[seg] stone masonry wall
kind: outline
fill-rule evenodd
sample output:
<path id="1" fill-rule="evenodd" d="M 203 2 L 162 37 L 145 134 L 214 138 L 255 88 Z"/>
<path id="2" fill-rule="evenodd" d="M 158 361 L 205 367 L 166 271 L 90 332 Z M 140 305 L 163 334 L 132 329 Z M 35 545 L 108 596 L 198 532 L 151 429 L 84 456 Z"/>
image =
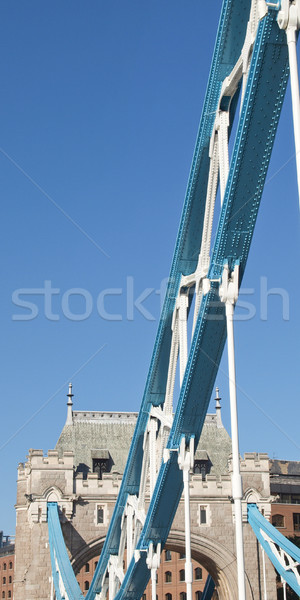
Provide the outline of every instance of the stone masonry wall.
<path id="1" fill-rule="evenodd" d="M 20 465 L 18 474 L 15 581 L 14 590 L 14 600 L 49 600 L 51 571 L 47 523 L 47 501 L 57 501 L 62 512 L 62 528 L 70 558 L 78 571 L 87 560 L 98 555 L 104 540 L 121 483 L 121 475 L 106 473 L 100 481 L 95 474 L 89 473 L 85 480 L 80 473 L 74 478 L 74 458 L 72 453 L 66 451 L 61 458 L 56 451 L 52 451 L 44 458 L 42 451 L 30 451 L 26 465 Z M 191 477 L 191 516 L 193 557 L 209 570 L 217 585 L 220 600 L 237 600 L 234 519 L 234 508 L 231 496 L 231 479 L 229 474 L 219 478 L 209 474 L 204 482 L 199 474 Z M 269 466 L 267 455 L 246 454 L 241 463 L 245 496 L 243 512 L 244 516 L 245 562 L 247 577 L 247 600 L 263 598 L 261 560 L 255 536 L 246 521 L 247 501 L 256 501 L 266 514 L 270 514 Z M 184 505 L 181 499 L 170 534 L 168 546 L 184 550 Z M 267 578 L 268 598 L 276 599 L 275 574 L 272 565 L 267 560 Z M 104 524 L 97 524 L 97 508 L 100 504 L 104 511 Z M 200 523 L 200 505 L 206 509 L 206 523 Z"/>

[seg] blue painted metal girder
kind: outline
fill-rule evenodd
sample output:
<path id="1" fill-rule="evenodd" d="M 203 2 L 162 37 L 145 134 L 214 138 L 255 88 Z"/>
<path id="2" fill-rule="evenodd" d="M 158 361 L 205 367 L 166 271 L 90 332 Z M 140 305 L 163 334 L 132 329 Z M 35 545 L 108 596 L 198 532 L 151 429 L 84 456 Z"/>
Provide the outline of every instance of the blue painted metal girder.
<path id="1" fill-rule="evenodd" d="M 229 175 L 215 243 L 209 275 L 211 279 L 219 278 L 222 274 L 224 262 L 228 261 L 232 268 L 237 261 L 240 265 L 240 284 L 244 272 L 275 135 L 288 78 L 288 60 L 285 33 L 279 30 L 273 10 L 260 23 L 253 53 L 249 76 L 233 153 Z M 226 337 L 224 307 L 218 300 L 218 283 L 214 282 L 209 293 L 203 297 L 200 309 L 172 429 L 168 441 L 168 448 L 178 449 L 182 436 L 194 436 L 197 445 L 203 425 Z M 142 533 L 137 547 L 142 551 L 147 549 L 151 541 L 165 543 L 182 493 L 182 474 L 178 469 L 176 453 L 171 453 L 171 459 L 161 467 Z M 132 600 L 140 597 L 149 578 L 145 568 L 145 554 L 143 551 L 137 564 L 132 559 L 116 600 Z"/>
<path id="2" fill-rule="evenodd" d="M 49 502 L 47 505 L 48 518 L 49 540 L 50 552 L 52 568 L 52 573 L 54 582 L 56 598 L 58 600 L 63 600 L 64 598 L 61 593 L 59 585 L 59 580 L 56 562 L 57 561 L 59 571 L 61 575 L 64 587 L 68 598 L 74 600 L 83 600 L 84 596 L 81 592 L 68 556 L 62 532 L 59 517 L 57 502 Z"/>
<path id="3" fill-rule="evenodd" d="M 202 600 L 211 600 L 215 588 L 215 584 L 211 576 L 209 575 L 208 575 L 203 592 L 201 599 Z"/>
<path id="4" fill-rule="evenodd" d="M 55 559 L 54 546 L 54 542 L 53 538 L 54 536 L 53 527 L 53 523 L 48 520 L 49 545 L 50 551 L 51 564 L 53 583 L 55 591 L 56 599 L 58 600 L 62 600 L 62 597 L 60 592 L 59 583 L 59 576 L 57 568 Z"/>
<path id="5" fill-rule="evenodd" d="M 171 342 L 171 323 L 181 276 L 194 272 L 197 264 L 201 241 L 205 204 L 209 164 L 209 144 L 223 80 L 232 70 L 240 54 L 245 35 L 251 4 L 250 0 L 224 0 L 209 80 L 194 153 L 172 264 L 169 283 L 159 325 L 141 407 L 133 439 L 118 498 L 106 539 L 90 590 L 87 595 L 87 600 L 92 600 L 100 587 L 102 578 L 105 571 L 109 555 L 117 553 L 119 544 L 121 519 L 128 493 L 133 494 L 138 492 L 143 454 L 143 437 L 152 405 L 159 405 L 164 402 Z M 235 111 L 236 101 L 232 101 L 232 111 Z"/>
<path id="6" fill-rule="evenodd" d="M 295 562 L 300 564 L 300 549 L 291 542 L 266 520 L 260 512 L 255 504 L 248 504 L 248 520 L 257 538 L 278 572 L 288 584 L 297 594 L 299 597 L 300 593 L 300 586 L 294 573 L 285 569 L 276 557 L 271 550 L 269 545 L 260 532 L 263 531 L 281 548 L 291 557 L 293 558 Z"/>

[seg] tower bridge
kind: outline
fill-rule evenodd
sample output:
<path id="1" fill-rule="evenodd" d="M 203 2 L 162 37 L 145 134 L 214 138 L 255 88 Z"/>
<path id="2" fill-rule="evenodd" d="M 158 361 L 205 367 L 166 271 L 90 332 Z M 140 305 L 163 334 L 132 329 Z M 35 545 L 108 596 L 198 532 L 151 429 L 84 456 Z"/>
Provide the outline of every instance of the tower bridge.
<path id="1" fill-rule="evenodd" d="M 69 391 L 67 422 L 56 448 L 45 456 L 38 450 L 30 451 L 27 463 L 19 467 L 17 514 L 15 600 L 33 599 L 79 600 L 83 598 L 71 564 L 78 568 L 89 556 L 101 554 L 85 600 L 140 600 L 150 578 L 152 600 L 157 597 L 157 574 L 164 546 L 181 550 L 184 544 L 186 600 L 193 600 L 193 557 L 207 568 L 209 575 L 203 598 L 210 599 L 215 586 L 219 599 L 275 598 L 274 566 L 280 576 L 296 593 L 300 594 L 300 550 L 277 531 L 269 522 L 270 498 L 268 459 L 265 455 L 246 454 L 242 461 L 239 452 L 234 331 L 234 311 L 245 270 L 285 93 L 290 74 L 298 182 L 300 186 L 300 107 L 296 45 L 300 23 L 300 0 L 223 0 L 215 47 L 166 294 L 139 414 L 121 413 L 78 413 L 72 411 L 72 390 Z M 210 417 L 207 413 L 226 339 L 231 419 L 231 443 L 221 423 L 219 409 Z M 230 154 L 229 138 L 232 131 L 236 131 Z M 212 240 L 213 222 L 217 233 Z M 201 473 L 194 472 L 197 462 Z M 222 440 L 222 448 L 214 449 Z M 125 446 L 128 456 L 125 464 Z"/>
<path id="2" fill-rule="evenodd" d="M 47 502 L 57 502 L 61 511 L 62 529 L 72 566 L 76 576 L 91 559 L 98 559 L 102 549 L 119 490 L 133 433 L 137 419 L 137 413 L 94 411 L 75 411 L 68 401 L 67 419 L 55 448 L 44 455 L 43 450 L 30 450 L 27 462 L 19 465 L 18 480 L 15 579 L 14 598 L 48 600 L 51 589 L 49 578 L 51 566 L 48 544 Z M 231 484 L 232 466 L 231 454 L 232 450 L 231 440 L 222 422 L 220 401 L 217 397 L 215 414 L 207 414 L 195 456 L 194 472 L 191 476 L 191 538 L 192 558 L 211 574 L 217 587 L 219 598 L 237 598 L 237 583 L 234 526 L 234 509 Z M 244 488 L 243 515 L 245 532 L 246 575 L 250 597 L 258 598 L 263 576 L 261 557 L 257 553 L 256 539 L 247 521 L 247 500 L 257 502 L 267 518 L 270 514 L 271 503 L 268 455 L 264 454 L 246 453 L 241 463 Z M 167 542 L 167 548 L 174 552 L 185 553 L 184 504 L 182 499 L 179 504 Z M 275 574 L 272 564 L 268 563 L 266 572 L 268 589 L 271 598 L 276 593 Z M 148 479 L 146 491 L 146 504 L 150 498 L 150 483 Z M 98 471 L 98 461 L 102 461 L 103 471 Z M 170 587 L 165 585 L 162 600 Z"/>

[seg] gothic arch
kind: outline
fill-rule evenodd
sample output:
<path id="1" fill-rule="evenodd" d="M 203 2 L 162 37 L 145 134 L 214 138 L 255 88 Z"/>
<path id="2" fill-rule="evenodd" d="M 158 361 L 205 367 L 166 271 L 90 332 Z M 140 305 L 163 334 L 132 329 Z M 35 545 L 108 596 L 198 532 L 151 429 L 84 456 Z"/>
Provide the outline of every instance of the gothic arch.
<path id="1" fill-rule="evenodd" d="M 201 564 L 211 575 L 215 583 L 219 598 L 219 600 L 238 600 L 236 557 L 228 548 L 216 541 L 204 536 L 203 534 L 199 535 L 191 534 L 191 541 L 192 558 Z M 171 530 L 166 546 L 168 549 L 178 552 L 184 550 L 185 544 L 185 537 L 183 531 Z M 246 594 L 247 600 L 254 600 L 253 592 L 246 572 Z"/>
<path id="2" fill-rule="evenodd" d="M 79 572 L 82 567 L 90 560 L 100 555 L 105 539 L 105 535 L 104 537 L 98 538 L 92 541 L 86 545 L 72 557 L 71 562 L 75 575 Z"/>
<path id="3" fill-rule="evenodd" d="M 48 502 L 60 502 L 63 496 L 63 494 L 60 488 L 54 485 L 45 489 L 42 495 L 47 501 Z"/>
<path id="4" fill-rule="evenodd" d="M 261 499 L 261 494 L 255 489 L 257 488 L 249 487 L 248 487 L 244 493 L 244 499 L 245 499 L 247 503 L 254 503 L 258 504 Z"/>
<path id="5" fill-rule="evenodd" d="M 201 564 L 210 574 L 214 580 L 218 594 L 219 600 L 238 600 L 237 581 L 237 574 L 236 557 L 229 549 L 218 542 L 202 535 L 191 534 L 191 542 L 192 558 Z M 102 537 L 93 540 L 73 556 L 71 562 L 76 575 L 89 560 L 100 555 L 106 537 Z M 172 530 L 169 535 L 165 548 L 178 552 L 184 551 L 185 545 L 185 536 L 183 531 Z M 250 585 L 248 576 L 246 572 L 246 594 L 247 600 L 254 600 L 253 592 Z"/>

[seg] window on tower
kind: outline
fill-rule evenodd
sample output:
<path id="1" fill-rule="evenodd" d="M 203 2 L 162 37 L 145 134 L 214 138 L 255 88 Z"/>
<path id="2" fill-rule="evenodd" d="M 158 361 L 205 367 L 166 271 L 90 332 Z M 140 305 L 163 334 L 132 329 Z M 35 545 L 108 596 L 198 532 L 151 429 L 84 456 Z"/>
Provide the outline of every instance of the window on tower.
<path id="1" fill-rule="evenodd" d="M 104 507 L 102 506 L 98 506 L 97 511 L 97 523 L 99 524 L 103 524 L 104 522 Z"/>
<path id="2" fill-rule="evenodd" d="M 93 458 L 93 472 L 98 474 L 98 479 L 102 479 L 103 473 L 108 472 L 108 464 L 109 462 L 107 458 Z"/>

